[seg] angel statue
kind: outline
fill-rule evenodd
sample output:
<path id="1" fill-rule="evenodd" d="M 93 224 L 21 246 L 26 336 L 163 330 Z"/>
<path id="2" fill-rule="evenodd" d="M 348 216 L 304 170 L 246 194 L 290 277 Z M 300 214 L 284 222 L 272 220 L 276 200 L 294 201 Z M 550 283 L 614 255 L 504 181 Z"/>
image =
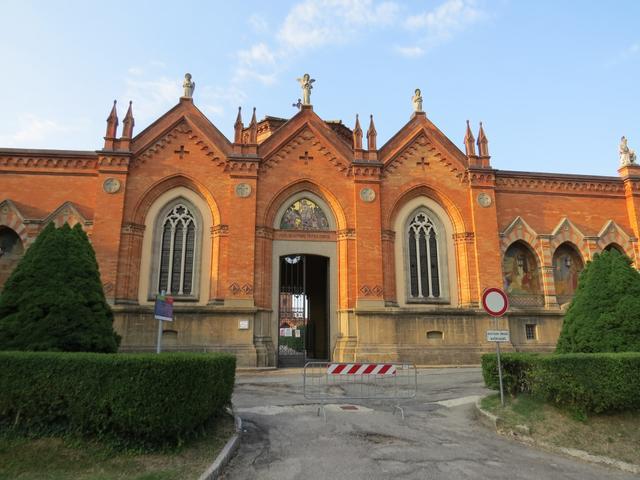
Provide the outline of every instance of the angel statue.
<path id="1" fill-rule="evenodd" d="M 626 166 L 635 164 L 636 154 L 634 150 L 629 148 L 627 144 L 627 140 L 625 136 L 622 136 L 620 141 L 619 150 L 620 160 L 621 166 Z"/>
<path id="2" fill-rule="evenodd" d="M 191 74 L 186 72 L 185 77 L 183 84 L 184 92 L 184 93 L 183 97 L 190 98 L 192 98 L 195 87 L 195 82 L 191 80 L 192 78 Z"/>
<path id="3" fill-rule="evenodd" d="M 415 92 L 414 96 L 412 98 L 414 112 L 422 112 L 423 110 L 423 100 L 420 89 L 416 89 Z"/>
<path id="4" fill-rule="evenodd" d="M 302 88 L 302 105 L 311 105 L 310 98 L 311 93 L 312 85 L 315 81 L 315 79 L 311 79 L 309 74 L 305 73 L 302 78 L 298 78 L 297 80 L 300 84 Z"/>

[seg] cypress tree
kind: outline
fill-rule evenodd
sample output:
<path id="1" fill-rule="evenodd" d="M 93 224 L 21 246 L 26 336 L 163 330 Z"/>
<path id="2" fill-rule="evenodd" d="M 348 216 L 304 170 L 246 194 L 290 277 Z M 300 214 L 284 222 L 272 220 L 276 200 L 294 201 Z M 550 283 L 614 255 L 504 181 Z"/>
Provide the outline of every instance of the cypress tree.
<path id="1" fill-rule="evenodd" d="M 120 339 L 113 329 L 113 314 L 105 299 L 94 251 L 85 233 L 78 224 L 72 229 L 66 224 L 59 228 L 50 223 L 28 250 L 8 280 L 0 296 L 0 349 L 7 350 L 116 352 Z"/>
<path id="2" fill-rule="evenodd" d="M 581 274 L 575 296 L 567 311 L 556 349 L 556 353 L 593 352 L 611 352 L 640 351 L 640 273 L 631 266 L 631 260 L 614 249 L 595 255 L 593 261 L 589 262 Z"/>

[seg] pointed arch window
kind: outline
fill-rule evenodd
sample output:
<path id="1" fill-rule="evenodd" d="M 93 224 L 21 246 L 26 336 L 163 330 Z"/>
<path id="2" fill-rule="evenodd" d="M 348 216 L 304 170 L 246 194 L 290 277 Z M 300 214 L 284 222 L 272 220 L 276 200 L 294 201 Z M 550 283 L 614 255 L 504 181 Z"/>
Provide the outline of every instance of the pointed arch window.
<path id="1" fill-rule="evenodd" d="M 436 301 L 442 298 L 442 269 L 440 238 L 438 223 L 425 211 L 419 211 L 409 218 L 406 233 L 407 250 L 408 254 L 409 292 L 409 300 L 421 302 Z"/>
<path id="2" fill-rule="evenodd" d="M 158 293 L 163 291 L 168 294 L 190 296 L 194 295 L 194 274 L 196 258 L 196 247 L 198 224 L 195 214 L 183 203 L 177 203 L 170 209 L 162 220 L 161 227 L 161 238 L 158 283 Z"/>

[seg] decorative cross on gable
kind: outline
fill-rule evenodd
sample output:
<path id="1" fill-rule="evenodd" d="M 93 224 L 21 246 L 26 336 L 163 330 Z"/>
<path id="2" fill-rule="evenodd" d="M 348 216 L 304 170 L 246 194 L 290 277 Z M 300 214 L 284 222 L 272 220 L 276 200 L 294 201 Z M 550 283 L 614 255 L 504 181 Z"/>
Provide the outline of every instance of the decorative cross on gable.
<path id="1" fill-rule="evenodd" d="M 181 145 L 179 150 L 173 152 L 179 154 L 181 160 L 185 156 L 183 155 L 191 153 L 189 151 L 185 150 L 184 145 Z"/>
<path id="2" fill-rule="evenodd" d="M 308 161 L 313 160 L 314 157 L 310 156 L 309 156 L 307 151 L 305 151 L 304 156 L 300 156 L 299 159 L 304 161 L 306 166 L 308 163 Z"/>
<path id="3" fill-rule="evenodd" d="M 425 166 L 427 167 L 431 164 L 425 160 L 425 157 L 421 157 L 420 161 L 416 162 L 416 165 L 420 165 L 421 166 L 423 171 L 425 170 Z"/>

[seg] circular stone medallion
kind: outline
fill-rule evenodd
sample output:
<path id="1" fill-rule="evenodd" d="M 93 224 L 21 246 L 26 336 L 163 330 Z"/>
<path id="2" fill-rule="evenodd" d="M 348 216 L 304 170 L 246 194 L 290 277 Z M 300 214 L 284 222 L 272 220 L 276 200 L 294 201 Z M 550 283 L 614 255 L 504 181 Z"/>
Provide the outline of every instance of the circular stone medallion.
<path id="1" fill-rule="evenodd" d="M 370 188 L 362 188 L 360 192 L 360 198 L 365 202 L 372 202 L 375 200 L 376 196 L 375 192 Z"/>
<path id="2" fill-rule="evenodd" d="M 245 198 L 250 196 L 252 189 L 250 185 L 245 183 L 240 183 L 235 186 L 235 192 L 238 197 Z"/>
<path id="3" fill-rule="evenodd" d="M 491 198 L 488 194 L 484 193 L 480 193 L 477 198 L 478 204 L 483 207 L 485 208 L 489 207 L 492 203 L 492 199 Z"/>
<path id="4" fill-rule="evenodd" d="M 117 193 L 120 190 L 121 184 L 119 180 L 114 178 L 109 178 L 104 181 L 103 185 L 103 189 L 106 193 L 113 194 Z"/>

